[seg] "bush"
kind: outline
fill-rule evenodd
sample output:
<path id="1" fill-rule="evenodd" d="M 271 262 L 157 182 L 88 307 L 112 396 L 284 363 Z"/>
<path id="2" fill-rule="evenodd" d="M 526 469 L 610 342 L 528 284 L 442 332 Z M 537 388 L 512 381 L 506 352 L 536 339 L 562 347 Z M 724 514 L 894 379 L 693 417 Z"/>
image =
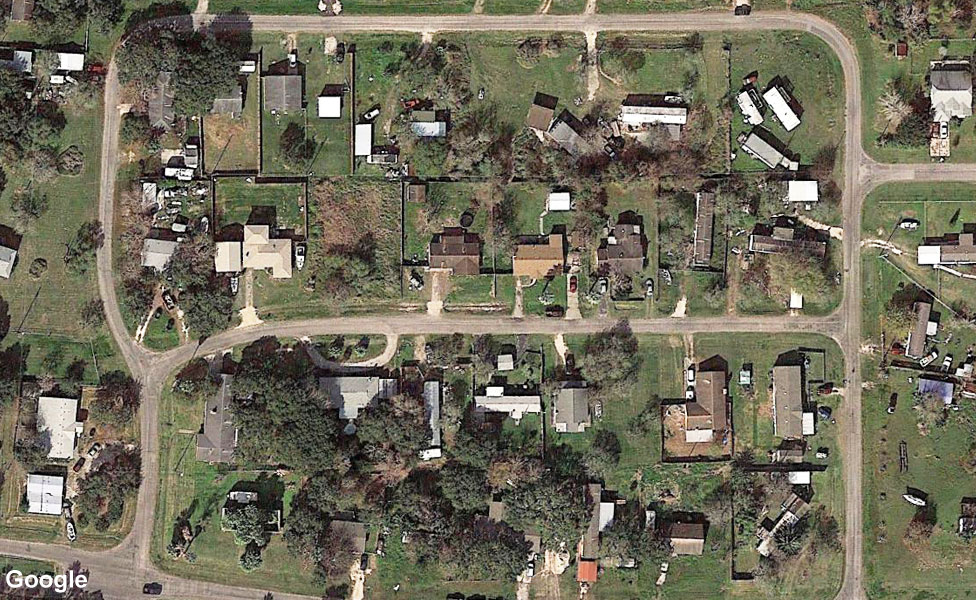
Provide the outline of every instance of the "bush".
<path id="1" fill-rule="evenodd" d="M 282 134 L 279 143 L 281 152 L 288 161 L 297 165 L 300 165 L 312 159 L 314 155 L 316 147 L 314 139 L 306 139 L 306 132 L 304 128 L 296 123 L 289 123 L 285 130 Z"/>
<path id="2" fill-rule="evenodd" d="M 73 145 L 63 151 L 58 157 L 57 168 L 57 172 L 62 175 L 75 176 L 79 175 L 82 171 L 84 167 L 84 153 L 77 146 Z"/>

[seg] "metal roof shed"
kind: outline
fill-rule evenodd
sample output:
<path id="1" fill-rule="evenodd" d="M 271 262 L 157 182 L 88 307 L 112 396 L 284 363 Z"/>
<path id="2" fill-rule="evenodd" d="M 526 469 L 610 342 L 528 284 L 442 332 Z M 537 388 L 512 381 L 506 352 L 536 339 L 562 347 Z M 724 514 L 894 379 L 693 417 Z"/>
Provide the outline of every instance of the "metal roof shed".
<path id="1" fill-rule="evenodd" d="M 361 156 L 369 156 L 372 151 L 372 123 L 365 123 L 355 125 L 355 134 L 354 155 L 358 157 Z"/>

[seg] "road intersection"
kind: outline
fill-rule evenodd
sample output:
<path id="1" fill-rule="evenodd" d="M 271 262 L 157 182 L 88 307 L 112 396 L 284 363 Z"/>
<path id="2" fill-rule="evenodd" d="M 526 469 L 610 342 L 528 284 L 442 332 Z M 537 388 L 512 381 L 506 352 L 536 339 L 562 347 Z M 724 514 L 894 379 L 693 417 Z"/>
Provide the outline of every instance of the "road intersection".
<path id="1" fill-rule="evenodd" d="M 868 157 L 861 145 L 863 111 L 858 58 L 854 46 L 833 23 L 803 12 L 760 12 L 744 18 L 721 12 L 626 15 L 590 14 L 567 16 L 531 15 L 513 17 L 473 15 L 434 17 L 380 16 L 374 17 L 258 16 L 254 17 L 198 15 L 165 19 L 173 27 L 211 26 L 215 28 L 314 33 L 481 31 L 570 31 L 588 33 L 608 31 L 727 31 L 794 30 L 817 35 L 837 54 L 844 73 L 846 122 L 843 155 L 844 298 L 839 308 L 827 317 L 736 317 L 632 320 L 631 327 L 638 333 L 752 332 L 787 333 L 802 331 L 821 333 L 835 339 L 845 355 L 847 379 L 845 400 L 839 416 L 846 498 L 844 580 L 838 599 L 864 598 L 862 574 L 862 466 L 860 345 L 861 329 L 860 225 L 864 197 L 879 184 L 898 181 L 976 181 L 976 164 L 881 164 Z M 128 333 L 119 309 L 112 266 L 113 230 L 118 148 L 120 90 L 115 59 L 110 64 L 105 90 L 99 202 L 99 217 L 105 229 L 105 243 L 97 255 L 97 277 L 108 326 L 131 372 L 144 385 L 141 418 L 143 474 L 132 531 L 118 547 L 102 552 L 79 551 L 64 545 L 0 540 L 0 554 L 50 560 L 69 565 L 77 561 L 91 572 L 91 589 L 100 589 L 108 599 L 141 597 L 141 584 L 146 581 L 161 581 L 167 596 L 190 598 L 262 598 L 263 591 L 177 578 L 162 573 L 150 561 L 150 546 L 159 486 L 158 410 L 161 392 L 172 372 L 189 358 L 216 352 L 266 336 L 296 337 L 331 334 L 545 333 L 582 333 L 602 330 L 613 323 L 607 319 L 560 320 L 447 314 L 437 317 L 408 313 L 394 315 L 317 319 L 265 323 L 254 327 L 227 331 L 197 344 L 186 345 L 164 353 L 151 352 L 137 344 Z M 299 598 L 276 592 L 274 598 Z"/>

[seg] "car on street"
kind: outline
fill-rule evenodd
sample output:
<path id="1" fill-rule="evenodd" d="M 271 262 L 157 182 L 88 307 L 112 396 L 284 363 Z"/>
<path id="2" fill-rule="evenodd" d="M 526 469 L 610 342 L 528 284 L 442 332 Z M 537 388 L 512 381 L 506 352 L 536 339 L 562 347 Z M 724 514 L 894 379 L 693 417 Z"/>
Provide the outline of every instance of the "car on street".
<path id="1" fill-rule="evenodd" d="M 822 405 L 817 407 L 817 412 L 821 420 L 826 421 L 830 421 L 832 414 L 832 410 L 827 406 Z"/>
<path id="2" fill-rule="evenodd" d="M 157 582 L 153 582 L 149 583 L 145 583 L 143 587 L 143 594 L 148 595 L 159 595 L 162 593 L 163 587 L 161 583 Z"/>
<path id="3" fill-rule="evenodd" d="M 565 308 L 560 305 L 549 305 L 545 307 L 545 315 L 548 317 L 562 318 L 565 314 Z"/>
<path id="4" fill-rule="evenodd" d="M 577 293 L 578 279 L 576 275 L 571 275 L 569 282 L 569 293 Z"/>

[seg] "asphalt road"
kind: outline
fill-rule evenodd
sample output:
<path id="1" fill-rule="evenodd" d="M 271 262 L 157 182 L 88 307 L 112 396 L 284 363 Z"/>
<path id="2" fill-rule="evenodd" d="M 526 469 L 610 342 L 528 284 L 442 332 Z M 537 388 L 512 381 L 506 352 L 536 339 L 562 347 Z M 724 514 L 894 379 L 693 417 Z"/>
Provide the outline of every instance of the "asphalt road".
<path id="1" fill-rule="evenodd" d="M 175 27 L 202 25 L 217 28 L 318 33 L 476 31 L 737 31 L 785 29 L 809 32 L 825 41 L 839 57 L 845 80 L 846 129 L 844 147 L 844 299 L 837 312 L 825 318 L 737 317 L 633 320 L 633 330 L 644 333 L 691 333 L 709 331 L 787 333 L 797 331 L 819 332 L 836 339 L 844 351 L 847 368 L 846 398 L 839 417 L 846 496 L 844 582 L 838 598 L 863 598 L 862 565 L 861 380 L 859 358 L 861 323 L 861 293 L 859 237 L 863 196 L 876 186 L 891 181 L 926 180 L 976 181 L 976 165 L 939 164 L 883 165 L 868 158 L 861 147 L 862 113 L 858 58 L 853 46 L 836 26 L 808 13 L 760 12 L 748 17 L 734 17 L 726 11 L 635 15 L 511 16 L 466 15 L 438 17 L 381 16 L 324 18 L 311 16 L 187 17 L 167 19 Z M 264 597 L 262 591 L 180 579 L 159 573 L 148 558 L 159 483 L 158 456 L 158 399 L 166 379 L 173 370 L 193 355 L 206 354 L 269 335 L 293 337 L 334 333 L 383 333 L 408 335 L 426 333 L 581 333 L 600 330 L 612 322 L 599 319 L 564 321 L 445 314 L 436 319 L 417 314 L 306 320 L 264 324 L 250 329 L 225 332 L 199 345 L 191 344 L 163 353 L 150 352 L 135 343 L 126 330 L 117 301 L 112 265 L 114 198 L 118 165 L 119 89 L 116 64 L 113 58 L 106 81 L 98 213 L 105 229 L 105 242 L 97 257 L 98 283 L 110 329 L 133 375 L 143 383 L 143 403 L 141 412 L 143 475 L 133 530 L 119 547 L 103 552 L 81 552 L 62 545 L 0 540 L 0 553 L 70 563 L 78 561 L 91 572 L 91 589 L 101 589 L 108 599 L 141 597 L 141 584 L 146 581 L 162 581 L 166 597 L 230 599 Z M 274 598 L 298 598 L 276 592 Z"/>

